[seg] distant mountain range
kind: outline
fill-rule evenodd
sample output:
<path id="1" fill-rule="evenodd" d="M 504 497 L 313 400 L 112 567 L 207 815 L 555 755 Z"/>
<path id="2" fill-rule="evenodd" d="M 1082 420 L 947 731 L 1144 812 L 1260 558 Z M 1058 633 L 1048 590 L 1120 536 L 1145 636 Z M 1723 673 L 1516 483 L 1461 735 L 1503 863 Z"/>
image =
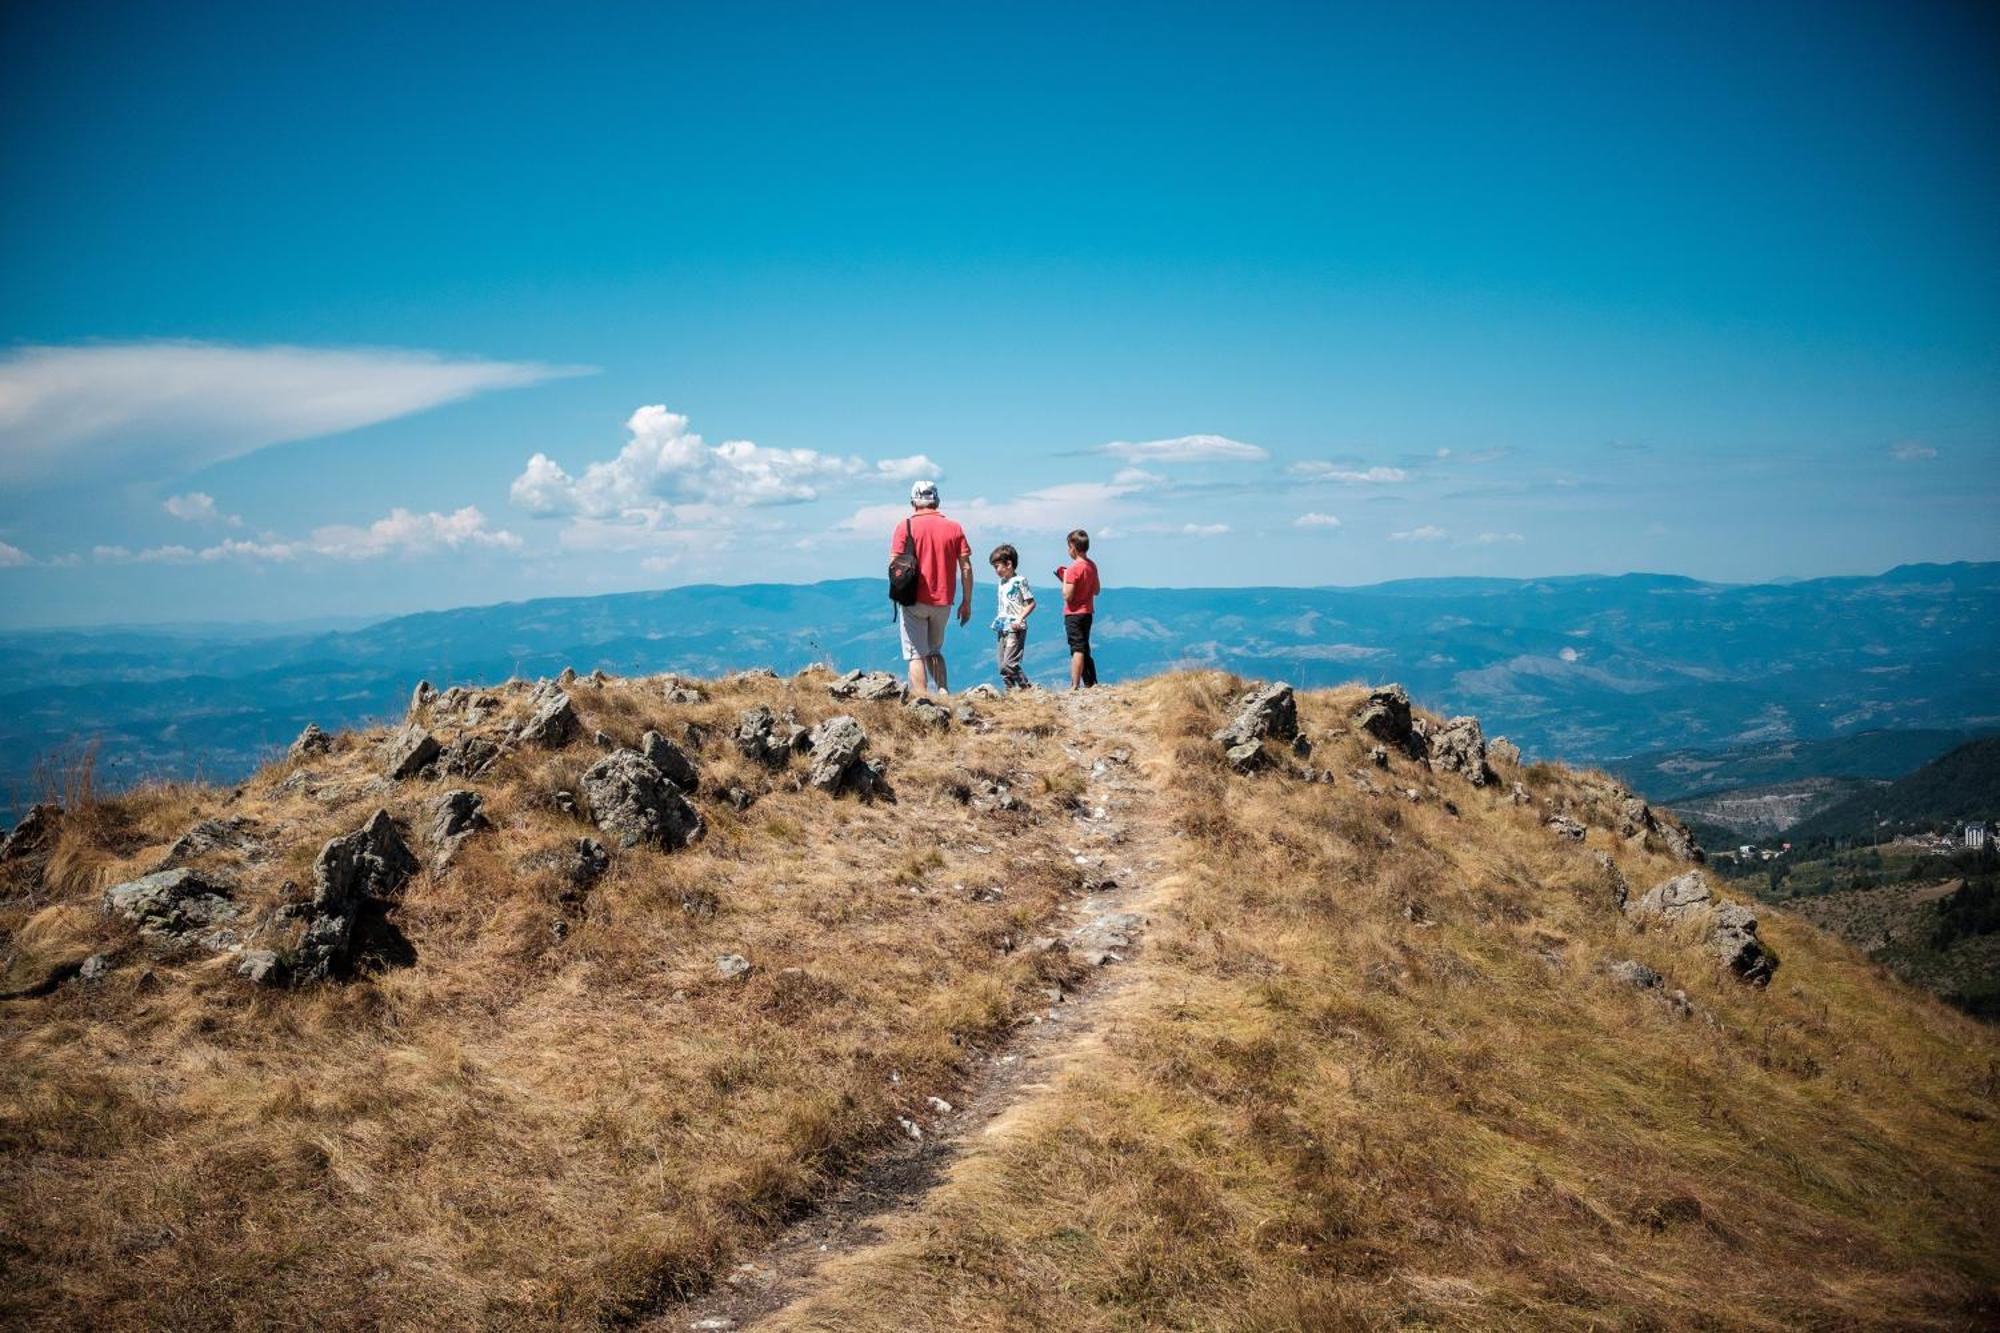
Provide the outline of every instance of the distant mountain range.
<path id="1" fill-rule="evenodd" d="M 1356 588 L 1165 589 L 1120 587 L 1112 567 L 1096 633 L 1100 668 L 1108 680 L 1178 667 L 1219 667 L 1315 687 L 1349 680 L 1402 681 L 1426 707 L 1475 714 L 1533 756 L 1612 765 L 1652 798 L 1759 782 L 1757 765 L 1700 756 L 1824 741 L 1897 756 L 1898 768 L 1850 775 L 1894 778 L 1966 736 L 2000 727 L 2000 563 L 1902 566 L 1882 575 L 1739 587 L 1659 575 L 1409 580 Z M 37 757 L 97 740 L 101 775 L 118 785 L 147 776 L 236 777 L 270 756 L 310 720 L 330 728 L 398 716 L 416 679 L 442 685 L 581 670 L 712 674 L 762 664 L 787 672 L 814 660 L 840 666 L 895 666 L 896 641 L 880 579 L 800 585 L 697 586 L 642 593 L 540 600 L 411 615 L 339 632 L 261 634 L 249 627 L 0 633 L 11 689 L 0 694 L 0 803 L 16 810 L 33 795 Z M 956 685 L 993 677 L 989 587 L 981 586 L 973 625 L 948 641 Z M 1052 601 L 1032 623 L 1027 669 L 1052 685 L 1063 671 L 1060 625 Z"/>

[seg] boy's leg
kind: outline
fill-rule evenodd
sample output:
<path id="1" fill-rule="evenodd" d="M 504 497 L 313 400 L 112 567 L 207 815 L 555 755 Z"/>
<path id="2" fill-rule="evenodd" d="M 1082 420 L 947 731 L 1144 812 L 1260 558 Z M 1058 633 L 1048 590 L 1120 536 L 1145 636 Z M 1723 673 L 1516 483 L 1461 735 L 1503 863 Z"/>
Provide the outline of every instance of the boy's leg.
<path id="1" fill-rule="evenodd" d="M 1064 619 L 1066 640 L 1071 653 L 1070 666 L 1070 682 L 1072 690 L 1082 688 L 1084 675 L 1084 662 L 1087 651 L 1087 617 L 1077 614 L 1065 614 Z"/>
<path id="2" fill-rule="evenodd" d="M 1086 613 L 1079 617 L 1081 624 L 1081 682 L 1084 687 L 1091 688 L 1097 685 L 1097 675 L 1090 643 L 1090 635 L 1093 625 L 1094 617 L 1093 613 Z"/>
<path id="3" fill-rule="evenodd" d="M 998 659 L 999 671 L 1003 682 L 1008 689 L 1026 688 L 1028 683 L 1020 665 L 1024 651 L 1025 631 L 1001 630 L 998 639 Z"/>

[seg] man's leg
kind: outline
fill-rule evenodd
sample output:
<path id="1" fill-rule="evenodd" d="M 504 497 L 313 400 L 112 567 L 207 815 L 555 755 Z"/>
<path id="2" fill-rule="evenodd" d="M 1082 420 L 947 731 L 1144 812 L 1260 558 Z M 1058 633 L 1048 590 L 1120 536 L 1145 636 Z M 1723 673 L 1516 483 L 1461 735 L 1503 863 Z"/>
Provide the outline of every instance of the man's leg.
<path id="1" fill-rule="evenodd" d="M 945 659 L 941 651 L 932 655 L 928 660 L 931 674 L 940 694 L 949 694 L 946 664 Z"/>
<path id="2" fill-rule="evenodd" d="M 929 631 L 919 604 L 899 608 L 898 623 L 909 689 L 912 696 L 927 693 L 925 678 L 926 666 L 925 658 L 930 650 Z"/>
<path id="3" fill-rule="evenodd" d="M 910 691 L 913 695 L 927 693 L 925 658 L 915 658 L 907 662 L 907 678 Z"/>

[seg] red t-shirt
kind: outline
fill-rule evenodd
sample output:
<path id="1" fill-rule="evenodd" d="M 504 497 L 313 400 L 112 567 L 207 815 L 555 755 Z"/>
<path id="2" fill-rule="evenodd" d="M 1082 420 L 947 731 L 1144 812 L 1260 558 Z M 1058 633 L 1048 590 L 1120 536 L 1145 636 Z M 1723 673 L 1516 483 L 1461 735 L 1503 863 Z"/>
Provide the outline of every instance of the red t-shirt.
<path id="1" fill-rule="evenodd" d="M 917 602 L 934 605 L 949 605 L 955 597 L 957 572 L 961 559 L 969 559 L 969 544 L 961 526 L 935 510 L 919 510 L 910 514 L 908 531 L 915 539 L 919 572 Z M 892 535 L 890 553 L 892 557 L 903 552 L 906 538 L 906 524 L 899 520 Z"/>
<path id="2" fill-rule="evenodd" d="M 1087 557 L 1079 557 L 1065 570 L 1064 578 L 1067 589 L 1064 604 L 1064 615 L 1094 613 L 1094 599 L 1100 588 L 1099 576 L 1095 564 Z"/>

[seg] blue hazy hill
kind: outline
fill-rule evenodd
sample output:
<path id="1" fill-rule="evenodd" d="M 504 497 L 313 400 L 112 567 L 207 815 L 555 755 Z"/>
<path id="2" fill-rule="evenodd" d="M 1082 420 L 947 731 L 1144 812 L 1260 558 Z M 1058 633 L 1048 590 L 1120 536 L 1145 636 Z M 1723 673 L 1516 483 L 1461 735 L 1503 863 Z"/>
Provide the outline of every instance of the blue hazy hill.
<path id="1" fill-rule="evenodd" d="M 1533 755 L 1599 763 L 1660 751 L 1723 750 L 1918 728 L 1971 735 L 2000 725 L 2000 564 L 1908 565 L 1881 574 L 1766 585 L 1721 585 L 1662 575 L 1403 580 L 1360 588 L 1123 588 L 1110 568 L 1096 635 L 1100 668 L 1108 680 L 1182 666 L 1217 667 L 1309 686 L 1399 679 L 1428 707 L 1475 714 Z M 716 673 L 760 664 L 788 672 L 809 663 L 895 668 L 896 640 L 880 579 L 798 585 L 694 586 L 639 593 L 533 600 L 402 616 L 358 628 L 306 633 L 214 626 L 0 633 L 11 688 L 0 694 L 0 791 L 11 809 L 33 795 L 31 773 L 38 756 L 97 740 L 104 776 L 119 785 L 148 775 L 233 779 L 270 756 L 310 720 L 330 728 L 395 717 L 419 677 L 440 685 L 579 671 Z M 972 625 L 948 641 L 958 686 L 993 677 L 988 586 L 981 586 Z M 1045 591 L 1026 660 L 1031 676 L 1055 684 L 1064 669 L 1058 610 Z"/>

